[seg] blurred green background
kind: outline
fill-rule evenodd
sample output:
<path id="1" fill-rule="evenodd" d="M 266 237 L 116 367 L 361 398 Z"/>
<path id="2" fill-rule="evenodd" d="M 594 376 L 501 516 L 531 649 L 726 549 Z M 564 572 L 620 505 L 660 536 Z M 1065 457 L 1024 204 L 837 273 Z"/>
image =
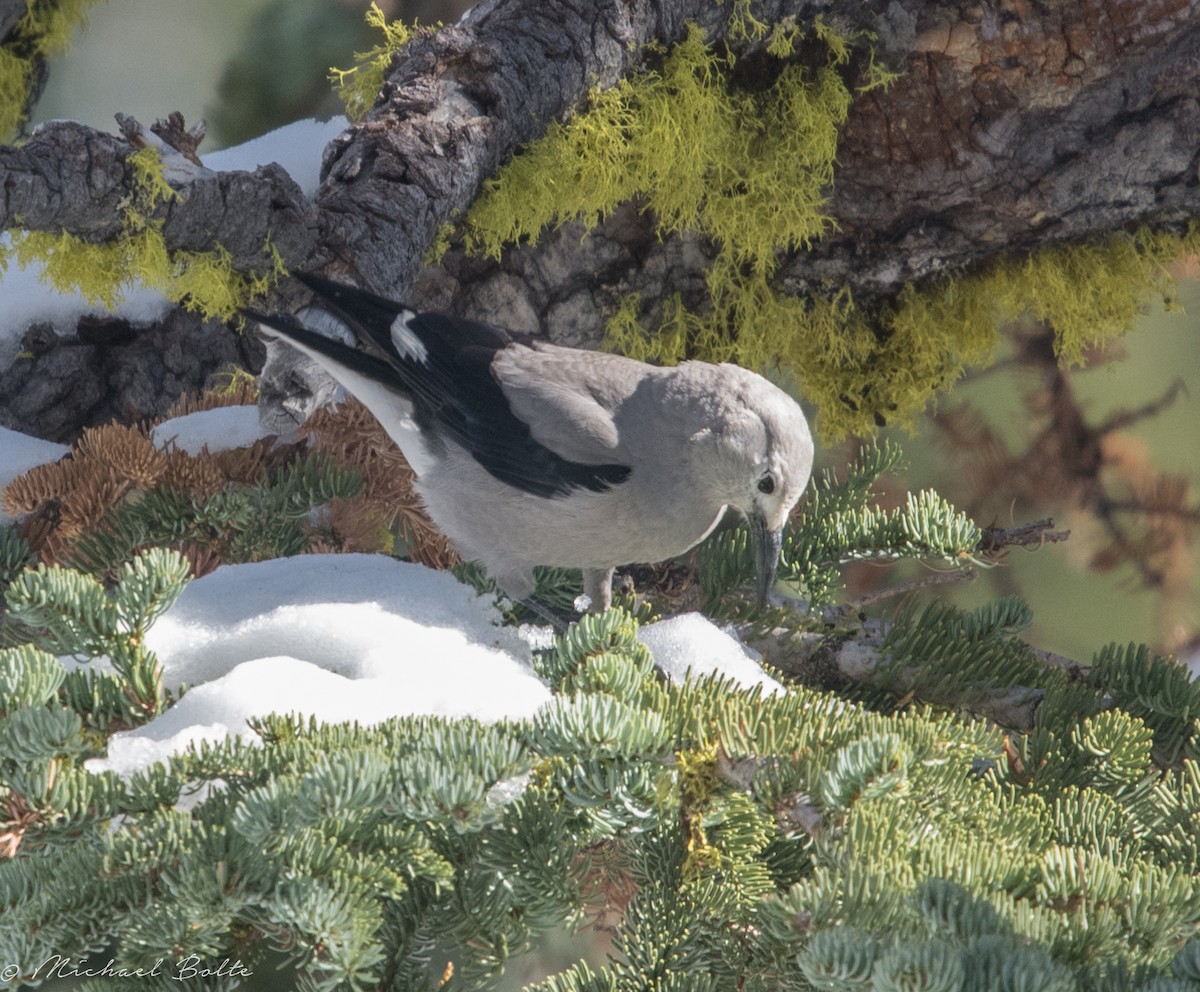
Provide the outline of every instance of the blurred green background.
<path id="1" fill-rule="evenodd" d="M 33 122 L 66 117 L 103 129 L 113 129 L 115 112 L 130 114 L 146 125 L 177 109 L 190 125 L 203 118 L 209 123 L 209 136 L 201 151 L 218 150 L 304 116 L 326 118 L 343 110 L 327 84 L 330 67 L 350 67 L 354 52 L 367 50 L 378 41 L 363 19 L 370 0 L 106 0 L 89 9 L 87 24 L 77 32 L 70 50 L 52 62 L 50 80 L 35 111 Z M 385 15 L 426 24 L 455 20 L 470 5 L 464 0 L 378 0 Z"/>
<path id="2" fill-rule="evenodd" d="M 35 120 L 66 116 L 112 131 L 114 111 L 130 113 L 146 124 L 179 109 L 190 125 L 203 116 L 211 127 L 201 153 L 242 140 L 298 117 L 338 113 L 326 79 L 330 66 L 349 66 L 353 52 L 375 44 L 362 22 L 367 3 L 326 0 L 124 0 L 96 5 L 70 52 L 55 62 Z M 970 584 L 953 584 L 916 594 L 948 596 L 964 604 L 976 604 L 1003 592 L 1019 592 L 1031 602 L 1037 619 L 1035 643 L 1085 661 L 1107 641 L 1144 640 L 1160 648 L 1189 653 L 1200 629 L 1200 582 L 1195 574 L 1193 541 L 1185 540 L 1175 556 L 1169 592 L 1146 588 L 1135 569 L 1126 565 L 1098 573 L 1089 567 L 1104 539 L 1095 519 L 1063 498 L 1034 505 L 999 483 L 978 501 L 976 467 L 930 422 L 913 433 L 898 432 L 909 466 L 896 488 L 936 488 L 953 501 L 978 512 L 981 523 L 1008 526 L 1047 516 L 1074 533 L 1068 543 L 1010 553 L 1006 561 Z M 1134 424 L 1118 437 L 1125 449 L 1140 452 L 1155 469 L 1194 479 L 1200 466 L 1200 353 L 1197 335 L 1200 283 L 1190 277 L 1179 284 L 1186 314 L 1148 313 L 1116 349 L 1120 358 L 1070 377 L 1089 423 L 1154 400 L 1174 381 L 1183 383 L 1184 393 L 1159 415 Z M 1039 424 L 1024 399 L 1041 381 L 1035 369 L 1012 367 L 971 378 L 938 402 L 944 414 L 969 401 L 1006 442 L 1019 450 Z M 449 6 L 428 0 L 418 4 L 383 4 L 386 14 L 426 23 L 455 20 L 465 5 Z M 867 574 L 854 575 L 854 588 L 865 592 L 881 583 L 908 582 L 923 576 L 894 569 Z M 848 445 L 823 452 L 822 462 L 835 467 L 849 457 Z M 1200 503 L 1192 480 L 1185 503 L 1194 508 Z"/>
<path id="3" fill-rule="evenodd" d="M 115 130 L 114 112 L 128 113 L 146 125 L 174 110 L 182 111 L 189 125 L 205 117 L 217 102 L 217 87 L 229 60 L 242 49 L 251 19 L 272 4 L 269 0 L 207 0 L 198 4 L 171 0 L 109 0 L 89 8 L 87 24 L 77 31 L 70 49 L 51 63 L 49 81 L 34 114 L 34 121 L 62 118 L 74 119 L 100 129 Z M 220 147 L 213 134 L 203 147 L 207 151 Z"/>
<path id="4" fill-rule="evenodd" d="M 944 432 L 927 420 L 914 432 L 892 432 L 906 453 L 905 487 L 916 489 L 932 486 L 958 506 L 971 509 L 979 524 L 1009 527 L 1047 517 L 1072 534 L 1066 542 L 1029 550 L 1013 549 L 1001 565 L 981 572 L 974 582 L 948 584 L 920 594 L 944 596 L 964 607 L 973 607 L 1006 593 L 1018 593 L 1032 605 L 1036 623 L 1029 639 L 1036 645 L 1085 662 L 1107 642 L 1143 641 L 1189 660 L 1200 625 L 1200 580 L 1195 567 L 1195 537 L 1200 524 L 1194 520 L 1174 562 L 1182 572 L 1161 588 L 1149 589 L 1131 564 L 1101 571 L 1089 566 L 1108 538 L 1094 516 L 1061 497 L 1034 504 L 1002 484 L 980 501 L 969 455 L 949 443 Z M 1069 379 L 1088 424 L 1097 426 L 1123 410 L 1135 410 L 1160 398 L 1176 382 L 1183 386 L 1173 401 L 1162 410 L 1114 434 L 1112 448 L 1147 459 L 1147 470 L 1188 478 L 1187 506 L 1200 507 L 1200 281 L 1186 275 L 1177 281 L 1182 312 L 1167 313 L 1155 305 L 1115 347 L 1113 359 L 1070 372 Z M 1042 376 L 1022 366 L 1007 366 L 967 378 L 939 400 L 938 409 L 947 412 L 971 403 L 1012 447 L 1023 451 L 1046 420 L 1032 417 L 1024 400 L 1041 385 Z M 1118 521 L 1138 530 L 1144 519 L 1120 515 Z M 922 576 L 911 572 L 888 577 L 890 581 L 914 580 Z M 1009 345 L 997 355 L 1002 360 L 1013 351 Z M 1114 473 L 1106 468 L 1100 477 L 1107 479 Z"/>

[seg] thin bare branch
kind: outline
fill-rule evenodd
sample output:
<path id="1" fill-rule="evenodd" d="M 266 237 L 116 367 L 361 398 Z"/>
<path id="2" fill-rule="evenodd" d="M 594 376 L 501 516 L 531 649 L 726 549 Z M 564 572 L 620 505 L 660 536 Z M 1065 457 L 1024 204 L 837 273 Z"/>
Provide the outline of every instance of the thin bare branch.
<path id="1" fill-rule="evenodd" d="M 1179 396 L 1188 394 L 1186 384 L 1180 379 L 1176 379 L 1160 397 L 1132 410 L 1120 410 L 1104 421 L 1097 429 L 1099 433 L 1105 434 L 1126 428 L 1138 422 L 1155 416 L 1173 404 Z"/>
<path id="2" fill-rule="evenodd" d="M 1061 542 L 1069 539 L 1070 531 L 1053 531 L 1054 523 L 1053 519 L 1047 518 L 1038 521 L 1012 528 L 1000 528 L 992 527 L 984 528 L 982 536 L 977 546 L 979 552 L 988 555 L 996 554 L 1006 548 L 1017 546 L 1026 547 Z"/>
<path id="3" fill-rule="evenodd" d="M 875 603 L 930 587 L 955 582 L 973 581 L 978 575 L 974 568 L 966 568 L 949 571 L 939 572 L 926 577 L 892 587 L 877 590 L 858 596 L 850 602 L 843 612 L 853 612 Z"/>

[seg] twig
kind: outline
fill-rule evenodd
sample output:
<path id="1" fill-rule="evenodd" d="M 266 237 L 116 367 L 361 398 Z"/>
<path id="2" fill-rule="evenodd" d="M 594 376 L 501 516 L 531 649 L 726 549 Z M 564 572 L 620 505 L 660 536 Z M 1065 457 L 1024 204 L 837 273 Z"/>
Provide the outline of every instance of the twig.
<path id="1" fill-rule="evenodd" d="M 763 654 L 772 666 L 788 676 L 807 685 L 836 689 L 848 684 L 880 686 L 896 692 L 905 692 L 922 668 L 918 660 L 899 672 L 884 647 L 890 624 L 878 619 L 867 619 L 855 630 L 838 629 L 819 632 L 781 628 L 755 635 L 742 631 L 743 642 Z M 990 687 L 963 687 L 956 699 L 940 699 L 941 705 L 956 706 L 989 719 L 1003 727 L 1025 731 L 1032 727 L 1037 708 L 1045 693 L 1040 689 L 1019 685 Z M 1027 645 L 1034 658 L 1043 665 L 1062 670 L 1071 681 L 1084 681 L 1090 667 L 1060 654 Z"/>
<path id="2" fill-rule="evenodd" d="M 1020 546 L 1041 545 L 1045 543 L 1056 543 L 1067 540 L 1071 531 L 1054 531 L 1050 530 L 1055 524 L 1051 517 L 1013 528 L 1002 528 L 992 527 L 984 528 L 982 537 L 977 545 L 977 551 L 986 554 L 993 554 L 1007 547 Z"/>
<path id="3" fill-rule="evenodd" d="M 775 631 L 765 637 L 747 639 L 746 643 L 763 653 L 774 667 L 804 683 L 832 687 L 848 682 L 863 685 L 876 685 L 903 692 L 909 683 L 907 673 L 895 671 L 892 660 L 883 649 L 883 637 L 881 629 L 856 636 L 795 631 Z M 1032 727 L 1036 710 L 1044 695 L 1041 689 L 1018 686 L 967 689 L 958 700 L 943 700 L 944 705 L 959 706 L 1007 728 L 1026 731 Z M 909 674 L 915 674 L 920 666 L 912 666 Z"/>
<path id="4" fill-rule="evenodd" d="M 1088 674 L 1091 666 L 1085 665 L 1075 660 L 1048 650 L 1036 648 L 1030 646 L 1030 650 L 1039 662 L 1048 667 L 1061 669 L 1073 680 L 1081 680 Z"/>
<path id="5" fill-rule="evenodd" d="M 843 613 L 850 612 L 889 598 L 906 594 L 921 588 L 953 582 L 972 581 L 978 576 L 974 568 L 966 568 L 952 571 L 941 572 L 892 587 L 864 594 L 852 600 L 841 608 Z"/>
<path id="6" fill-rule="evenodd" d="M 1099 434 L 1104 435 L 1129 426 L 1141 420 L 1154 416 L 1174 403 L 1180 393 L 1187 394 L 1186 384 L 1180 379 L 1176 379 L 1160 397 L 1132 410 L 1117 411 L 1096 429 Z"/>

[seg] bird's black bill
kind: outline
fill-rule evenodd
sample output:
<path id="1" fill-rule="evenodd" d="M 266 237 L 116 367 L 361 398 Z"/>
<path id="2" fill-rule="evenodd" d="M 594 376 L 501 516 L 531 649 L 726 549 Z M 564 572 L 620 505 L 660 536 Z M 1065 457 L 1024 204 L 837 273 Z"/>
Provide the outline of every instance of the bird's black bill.
<path id="1" fill-rule="evenodd" d="M 756 513 L 751 513 L 748 518 L 756 575 L 756 605 L 760 610 L 767 605 L 768 596 L 775 583 L 782 542 L 782 530 L 768 530 L 764 519 Z"/>

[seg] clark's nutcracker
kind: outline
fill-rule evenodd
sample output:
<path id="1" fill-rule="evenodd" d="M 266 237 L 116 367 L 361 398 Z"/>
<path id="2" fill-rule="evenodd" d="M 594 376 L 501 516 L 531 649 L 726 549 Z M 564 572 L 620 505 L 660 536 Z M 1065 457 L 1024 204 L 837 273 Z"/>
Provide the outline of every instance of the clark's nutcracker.
<path id="1" fill-rule="evenodd" d="M 432 313 L 417 313 L 396 302 L 309 274 L 296 276 L 376 354 L 368 354 L 305 328 L 290 316 L 247 312 L 267 338 L 281 338 L 324 368 L 371 411 L 407 457 L 429 515 L 465 558 L 480 561 L 510 597 L 527 601 L 532 594 L 534 565 L 581 568 L 592 610 L 610 606 L 613 567 L 638 562 L 658 562 L 685 553 L 710 533 L 729 507 L 741 511 L 749 522 L 757 572 L 757 597 L 761 606 L 774 582 L 783 526 L 811 476 L 813 445 L 806 419 L 793 399 L 761 376 L 733 365 L 686 361 L 675 367 L 656 367 L 620 356 L 558 346 L 473 321 Z"/>

